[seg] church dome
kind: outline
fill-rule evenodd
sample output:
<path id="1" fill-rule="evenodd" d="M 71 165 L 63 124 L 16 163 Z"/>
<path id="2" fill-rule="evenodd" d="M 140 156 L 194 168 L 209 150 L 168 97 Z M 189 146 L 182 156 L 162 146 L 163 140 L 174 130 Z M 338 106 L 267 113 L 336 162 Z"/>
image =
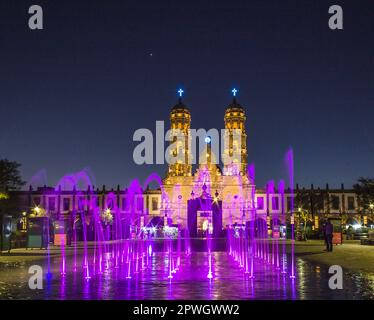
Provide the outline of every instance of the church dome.
<path id="1" fill-rule="evenodd" d="M 172 107 L 171 112 L 172 113 L 186 113 L 190 114 L 190 112 L 189 110 L 184 103 L 183 103 L 181 98 L 179 98 L 178 103 L 176 105 Z"/>
<path id="2" fill-rule="evenodd" d="M 236 127 L 235 123 L 243 123 L 246 119 L 245 111 L 244 107 L 237 102 L 235 96 L 231 104 L 226 108 L 224 118 L 226 124 L 226 128 L 234 128 Z M 242 128 L 243 127 L 239 125 L 238 127 Z"/>
<path id="3" fill-rule="evenodd" d="M 244 114 L 245 110 L 243 106 L 236 101 L 236 98 L 234 98 L 232 102 L 226 109 L 225 113 L 236 112 L 242 112 L 244 116 Z"/>
<path id="4" fill-rule="evenodd" d="M 170 116 L 170 120 L 172 125 L 172 129 L 176 129 L 178 128 L 180 129 L 185 128 L 185 123 L 186 124 L 190 125 L 189 124 L 191 120 L 191 115 L 190 111 L 183 102 L 181 98 L 179 98 L 178 103 L 171 109 Z"/>

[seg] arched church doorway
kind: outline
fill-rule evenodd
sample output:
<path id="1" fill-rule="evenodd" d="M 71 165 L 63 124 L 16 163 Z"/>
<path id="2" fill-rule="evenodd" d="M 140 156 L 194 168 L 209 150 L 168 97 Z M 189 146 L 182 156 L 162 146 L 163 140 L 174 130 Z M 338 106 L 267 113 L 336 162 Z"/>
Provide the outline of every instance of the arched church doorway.
<path id="1" fill-rule="evenodd" d="M 206 237 L 208 233 L 214 237 L 218 237 L 222 236 L 222 201 L 218 200 L 214 200 L 210 197 L 205 198 L 199 197 L 199 198 L 188 200 L 188 214 L 187 212 L 188 228 L 190 237 Z"/>

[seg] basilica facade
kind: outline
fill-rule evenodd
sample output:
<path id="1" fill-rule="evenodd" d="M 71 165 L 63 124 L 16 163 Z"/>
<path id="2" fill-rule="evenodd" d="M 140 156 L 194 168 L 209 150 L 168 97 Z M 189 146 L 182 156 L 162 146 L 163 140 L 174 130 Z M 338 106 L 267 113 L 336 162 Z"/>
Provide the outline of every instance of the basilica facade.
<path id="1" fill-rule="evenodd" d="M 211 148 L 212 137 L 206 136 L 201 142 L 206 144 L 199 156 L 195 170 L 193 170 L 190 147 L 191 112 L 181 100 L 172 108 L 170 115 L 170 130 L 183 130 L 185 141 L 180 150 L 183 155 L 183 160 L 169 165 L 166 176 L 163 180 L 163 187 L 160 191 L 161 211 L 170 217 L 173 222 L 186 228 L 187 222 L 188 200 L 197 198 L 204 197 L 221 204 L 223 226 L 235 223 L 242 223 L 244 219 L 248 219 L 249 213 L 254 204 L 255 187 L 249 179 L 247 171 L 247 136 L 245 127 L 246 116 L 244 107 L 238 103 L 235 96 L 232 103 L 227 107 L 223 116 L 222 128 L 224 126 L 227 144 L 221 143 L 221 153 L 223 157 L 232 155 L 234 148 L 239 155 L 235 162 L 228 162 L 220 167 L 219 162 L 220 155 Z M 208 212 L 201 211 L 197 213 L 198 229 L 203 222 Z M 241 135 L 237 142 L 234 138 L 234 131 Z M 167 194 L 167 202 L 163 199 L 161 190 Z M 177 150 L 171 149 L 172 154 Z M 234 145 L 239 142 L 239 146 Z"/>

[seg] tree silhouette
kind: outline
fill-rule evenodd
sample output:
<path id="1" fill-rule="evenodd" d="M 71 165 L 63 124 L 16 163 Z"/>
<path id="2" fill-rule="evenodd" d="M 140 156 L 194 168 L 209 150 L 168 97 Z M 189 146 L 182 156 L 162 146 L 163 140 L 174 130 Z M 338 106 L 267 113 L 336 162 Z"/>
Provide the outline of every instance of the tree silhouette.
<path id="1" fill-rule="evenodd" d="M 17 199 L 11 196 L 11 192 L 18 190 L 26 183 L 21 179 L 20 166 L 22 165 L 14 161 L 10 161 L 7 159 L 0 159 L 0 215 L 7 213 L 12 213 L 17 207 Z"/>

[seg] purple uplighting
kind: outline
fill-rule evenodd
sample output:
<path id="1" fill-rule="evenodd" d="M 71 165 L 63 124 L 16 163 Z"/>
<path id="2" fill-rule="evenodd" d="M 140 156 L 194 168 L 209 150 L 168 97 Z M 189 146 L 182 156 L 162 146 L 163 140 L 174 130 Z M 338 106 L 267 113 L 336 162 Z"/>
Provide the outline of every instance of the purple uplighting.
<path id="1" fill-rule="evenodd" d="M 245 281 L 256 282 L 256 274 L 266 273 L 273 276 L 289 274 L 292 280 L 295 276 L 293 243 L 291 255 L 286 254 L 286 240 L 281 231 L 281 225 L 285 225 L 284 194 L 284 182 L 280 180 L 278 188 L 281 198 L 276 197 L 274 181 L 270 181 L 266 186 L 267 205 L 280 211 L 271 218 L 260 208 L 260 204 L 256 198 L 255 177 L 255 165 L 248 166 L 248 179 L 252 187 L 248 190 L 244 190 L 241 177 L 237 177 L 240 188 L 239 192 L 225 199 L 229 214 L 229 224 L 221 231 L 227 234 L 225 238 L 217 236 L 217 217 L 222 217 L 222 203 L 217 192 L 212 196 L 210 171 L 201 171 L 198 179 L 192 188 L 191 197 L 187 202 L 188 220 L 199 212 L 203 213 L 201 235 L 196 237 L 190 221 L 183 227 L 181 212 L 184 203 L 181 195 L 177 196 L 176 206 L 172 206 L 173 200 L 169 197 L 161 178 L 155 173 L 149 176 L 142 188 L 138 180 L 133 180 L 127 189 L 119 192 L 127 192 L 126 204 L 120 204 L 114 191 L 108 192 L 105 203 L 100 203 L 95 199 L 97 194 L 89 176 L 86 172 L 71 174 L 61 179 L 59 183 L 74 190 L 79 200 L 78 207 L 87 208 L 92 212 L 91 220 L 81 211 L 73 215 L 71 247 L 64 233 L 60 235 L 60 275 L 61 286 L 66 290 L 70 283 L 66 279 L 72 275 L 77 276 L 88 282 L 101 282 L 110 277 L 121 277 L 131 283 L 157 275 L 158 281 L 177 282 L 189 275 L 197 257 L 206 259 L 201 265 L 205 270 L 205 278 L 209 281 L 219 281 L 222 274 L 220 267 L 222 255 L 217 255 L 216 251 L 226 247 L 227 255 L 237 270 L 243 274 Z M 161 212 L 163 219 L 145 219 L 147 212 L 138 208 L 139 203 L 138 198 L 149 185 L 155 182 L 159 187 L 162 195 Z M 292 149 L 287 154 L 287 165 L 293 169 Z M 180 185 L 173 185 L 174 194 L 181 194 Z M 59 184 L 54 190 L 62 194 L 64 190 Z M 293 183 L 293 174 L 291 169 L 289 175 L 291 188 Z M 83 185 L 88 192 L 79 191 L 77 185 Z M 244 192 L 249 192 L 248 200 L 244 200 Z M 51 260 L 51 252 L 48 248 L 48 264 Z M 240 212 L 240 221 L 233 217 Z M 171 220 L 175 210 L 176 221 Z M 126 214 L 120 209 L 126 208 Z M 160 258 L 163 262 L 163 268 L 160 264 Z"/>

